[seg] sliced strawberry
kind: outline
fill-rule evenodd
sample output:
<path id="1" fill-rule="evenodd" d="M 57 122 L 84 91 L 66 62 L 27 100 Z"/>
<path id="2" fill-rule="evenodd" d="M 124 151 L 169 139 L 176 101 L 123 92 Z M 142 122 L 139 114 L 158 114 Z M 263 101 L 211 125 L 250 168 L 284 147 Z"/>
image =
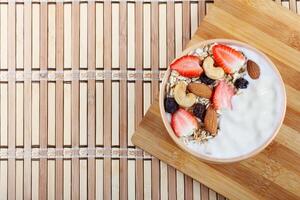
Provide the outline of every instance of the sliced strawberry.
<path id="1" fill-rule="evenodd" d="M 181 108 L 173 114 L 171 120 L 171 125 L 175 133 L 178 137 L 187 136 L 188 136 L 192 135 L 194 130 L 198 128 L 198 123 L 195 117 L 187 111 Z"/>
<path id="2" fill-rule="evenodd" d="M 186 55 L 177 59 L 171 63 L 170 68 L 177 71 L 180 75 L 184 76 L 189 78 L 198 77 L 202 74 L 203 70 L 199 63 L 200 63 L 200 61 L 199 57 L 191 55 Z"/>
<path id="3" fill-rule="evenodd" d="M 231 85 L 230 85 L 224 81 L 221 81 L 217 86 L 214 93 L 213 98 L 213 104 L 216 109 L 226 108 L 228 109 L 232 109 L 231 99 L 234 94 L 235 94 L 234 87 Z"/>
<path id="4" fill-rule="evenodd" d="M 212 50 L 215 62 L 218 66 L 222 67 L 226 73 L 233 73 L 234 71 L 238 71 L 240 67 L 244 64 L 245 60 L 245 59 L 244 55 L 240 52 L 228 46 L 220 44 L 218 44 L 214 46 L 213 45 Z"/>

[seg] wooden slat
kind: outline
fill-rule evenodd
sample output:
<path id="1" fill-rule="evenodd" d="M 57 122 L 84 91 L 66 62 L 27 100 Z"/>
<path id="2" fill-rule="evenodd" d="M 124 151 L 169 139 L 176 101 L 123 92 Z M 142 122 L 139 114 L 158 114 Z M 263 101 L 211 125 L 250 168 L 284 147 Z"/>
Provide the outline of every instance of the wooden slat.
<path id="1" fill-rule="evenodd" d="M 79 34 L 80 38 L 79 55 L 80 55 L 79 59 L 80 65 L 78 66 L 82 69 L 86 69 L 87 67 L 88 51 L 87 53 L 88 43 L 87 39 L 88 35 L 88 29 L 87 31 L 88 22 L 88 18 L 87 20 L 88 15 L 87 8 L 87 3 L 80 3 L 79 6 L 80 11 L 79 12 L 79 27 L 80 25 Z"/>
<path id="2" fill-rule="evenodd" d="M 1 30 L 1 57 L 0 55 L 1 61 L 0 59 L 1 64 L 0 68 L 3 69 L 7 69 L 7 60 L 8 58 L 7 53 L 7 49 L 8 47 L 7 42 L 8 22 L 7 16 L 8 16 L 7 9 L 8 11 L 8 5 L 6 4 L 2 4 L 0 5 L 1 11 L 0 16 L 1 24 L 0 22 Z M 3 120 L 3 118 L 7 119 L 7 117 L 2 117 Z"/>
<path id="3" fill-rule="evenodd" d="M 24 38 L 24 5 L 20 4 L 16 4 L 16 45 L 16 68 L 19 69 L 24 69 L 23 63 L 24 59 L 23 56 L 24 56 L 23 52 Z M 17 143 L 16 145 L 20 145 L 18 144 L 18 140 L 23 141 L 21 137 L 20 139 L 20 136 L 16 135 Z M 16 130 L 16 134 L 18 134 L 18 132 L 23 132 L 21 131 Z M 16 122 L 16 123 L 18 127 L 18 122 Z M 18 109 L 16 112 L 18 113 Z"/>
<path id="4" fill-rule="evenodd" d="M 0 110 L 1 111 L 0 116 L 1 116 L 0 123 L 0 144 L 6 146 L 7 146 L 7 133 L 8 135 L 7 127 L 8 129 L 7 120 L 8 107 L 7 100 L 8 102 L 7 93 L 7 83 L 5 83 L 0 84 L 0 99 L 1 103 Z M 0 68 L 2 69 L 6 69 L 7 67 L 7 13 L 7 5 L 5 4 L 1 4 L 0 7 L 0 18 L 1 36 L 0 47 L 1 51 L 0 62 Z M 0 190 L 1 194 L 6 198 L 7 198 L 7 161 L 2 161 L 1 164 L 2 168 L 0 169 L 1 171 L 1 177 L 4 177 L 0 180 L 1 184 Z"/>
<path id="5" fill-rule="evenodd" d="M 103 47 L 104 43 L 103 39 L 104 39 L 103 35 L 104 33 L 103 26 L 104 22 L 103 21 L 104 17 L 103 12 L 103 3 L 96 3 L 96 56 L 96 68 L 100 68 L 103 69 Z"/>
<path id="6" fill-rule="evenodd" d="M 87 134 L 88 124 L 88 102 L 88 86 L 87 82 L 80 81 L 80 86 L 79 84 L 80 92 L 80 101 L 79 99 L 80 105 L 80 110 L 79 108 L 80 116 L 80 120 L 79 118 L 80 124 L 79 123 L 80 130 L 80 146 L 87 146 L 88 132 Z"/>
<path id="7" fill-rule="evenodd" d="M 1 103 L 1 123 L 0 121 L 1 127 L 1 136 L 0 141 L 1 145 L 7 146 L 7 129 L 8 127 L 7 122 L 8 104 L 7 99 L 8 101 L 7 94 L 7 85 L 9 84 L 5 83 L 7 84 L 1 84 L 0 91 L 1 97 L 0 95 Z"/>
<path id="8" fill-rule="evenodd" d="M 71 40 L 72 36 L 72 20 L 72 4 L 64 4 L 64 70 L 73 68 L 71 63 L 72 58 L 72 44 Z M 70 82 L 64 82 L 64 100 L 63 98 L 64 106 L 64 121 L 64 126 L 63 124 L 64 130 L 64 140 L 63 142 L 64 146 L 66 145 L 70 146 L 72 142 L 71 141 L 71 111 L 71 103 L 72 105 L 71 98 L 71 86 Z"/>
<path id="9" fill-rule="evenodd" d="M 48 5 L 48 59 L 48 69 L 55 69 L 55 19 L 56 15 L 55 4 L 52 4 Z M 49 111 L 55 110 L 55 92 L 56 88 L 55 86 L 55 82 L 48 82 L 48 111 L 49 109 L 48 116 L 48 146 L 55 146 L 55 112 L 51 112 Z M 48 179 L 48 198 L 54 198 L 53 194 L 49 194 L 50 190 L 54 190 L 54 185 L 50 185 L 53 184 L 52 179 Z M 54 172 L 52 168 L 48 168 L 48 177 L 49 177 L 53 178 L 54 174 L 50 174 Z M 51 162 L 52 165 L 55 162 Z M 55 165 L 51 166 L 52 167 Z"/>
<path id="10" fill-rule="evenodd" d="M 39 198 L 39 161 L 35 160 L 33 161 L 32 162 L 32 199 L 34 200 L 38 200 Z M 33 93 L 33 90 L 32 91 Z"/>
<path id="11" fill-rule="evenodd" d="M 208 200 L 209 198 L 209 188 L 204 185 L 205 184 L 200 184 L 201 200 Z"/>
<path id="12" fill-rule="evenodd" d="M 194 35 L 197 30 L 197 29 L 199 25 L 199 21 L 198 23 L 199 19 L 198 14 L 199 5 L 195 3 L 191 3 L 190 10 L 190 16 L 191 26 L 190 31 L 191 29 L 191 35 Z"/>
<path id="13" fill-rule="evenodd" d="M 4 200 L 8 199 L 7 198 L 7 174 L 8 176 L 7 171 L 7 161 L 5 160 L 1 160 L 0 163 L 0 186 L 1 198 Z"/>
<path id="14" fill-rule="evenodd" d="M 56 6 L 56 49 L 55 60 L 56 70 L 59 71 L 63 70 L 64 60 L 64 53 L 63 49 L 64 39 L 64 7 L 63 3 L 57 3 Z M 58 79 L 56 82 L 56 109 L 55 107 L 56 118 L 55 116 L 56 121 L 55 126 L 56 124 L 56 148 L 62 149 L 63 145 L 64 132 L 63 129 L 63 120 L 64 110 L 63 105 L 64 97 L 64 93 L 63 88 L 64 90 L 63 81 Z M 55 168 L 55 199 L 58 200 L 63 200 L 63 160 L 60 158 L 56 159 Z"/>
<path id="15" fill-rule="evenodd" d="M 103 68 L 103 16 L 103 4 L 101 3 L 96 3 L 96 68 Z M 103 96 L 103 81 L 96 82 L 96 122 L 97 120 L 96 127 L 96 144 L 99 145 L 103 145 L 103 119 L 104 115 L 103 108 L 103 101 L 104 97 Z"/>
<path id="16" fill-rule="evenodd" d="M 160 198 L 161 200 L 165 200 L 169 199 L 168 196 L 169 196 L 168 185 L 168 172 L 167 165 L 163 162 L 159 162 L 160 166 Z"/>
<path id="17" fill-rule="evenodd" d="M 72 56 L 72 50 L 71 52 L 72 46 L 72 24 L 72 4 L 64 4 L 64 69 L 70 69 L 72 68 L 71 64 Z"/>
<path id="18" fill-rule="evenodd" d="M 120 122 L 119 109 L 120 105 L 119 96 L 119 82 L 117 81 L 113 81 L 112 84 L 112 106 L 113 104 L 112 108 L 112 120 L 113 124 L 112 129 L 112 146 L 119 146 L 119 126 Z M 117 3 L 112 3 L 112 56 L 112 68 L 114 69 L 118 69 L 119 67 L 119 4 Z M 119 186 L 115 185 L 112 185 L 112 188 L 116 188 Z"/>
<path id="19" fill-rule="evenodd" d="M 111 113 L 112 107 L 111 99 L 112 101 L 112 84 L 110 79 L 105 79 L 104 82 L 104 110 L 103 110 L 105 115 L 104 120 L 104 147 L 109 148 L 111 147 L 111 143 L 112 123 L 111 119 L 113 118 Z M 111 38 L 112 32 L 111 21 L 112 13 L 111 3 L 108 1 L 104 1 L 104 13 L 105 19 L 103 23 L 105 35 L 104 33 L 104 62 L 103 60 L 105 70 L 111 70 L 112 64 L 111 56 L 112 48 Z M 103 199 L 111 199 L 111 158 L 106 157 L 104 160 L 104 177 L 103 185 L 104 194 Z"/>
<path id="20" fill-rule="evenodd" d="M 145 189 L 144 195 L 144 199 L 148 200 L 152 199 L 151 192 L 152 194 L 151 190 L 152 186 L 151 188 L 151 179 L 152 177 L 150 176 L 151 172 L 151 162 L 150 160 L 146 160 L 145 162 L 144 160 L 144 191 Z"/>
<path id="21" fill-rule="evenodd" d="M 180 200 L 184 200 L 184 196 L 185 194 L 184 189 L 185 191 L 184 182 L 184 174 L 181 172 L 177 170 L 176 171 L 176 185 L 177 183 L 176 187 L 177 199 Z"/>
<path id="22" fill-rule="evenodd" d="M 158 23 L 159 29 L 159 68 L 162 69 L 166 69 L 167 67 L 167 3 L 163 3 L 165 4 L 159 4 L 159 14 L 158 12 L 159 18 L 159 25 Z"/>
<path id="23" fill-rule="evenodd" d="M 168 51 L 167 58 L 167 64 L 171 63 L 174 58 L 175 54 L 175 17 L 174 2 L 170 1 L 168 1 L 167 4 L 167 53 Z"/>
<path id="24" fill-rule="evenodd" d="M 119 38 L 119 53 L 120 57 L 119 60 L 120 70 L 126 74 L 127 70 L 127 3 L 121 0 L 119 10 L 119 29 L 120 33 Z M 128 131 L 127 122 L 127 80 L 123 78 L 120 82 L 120 138 L 120 148 L 127 148 L 127 129 Z M 121 158 L 120 161 L 120 200 L 128 200 L 128 183 L 127 185 L 128 177 L 128 163 L 126 158 Z"/>
<path id="25" fill-rule="evenodd" d="M 88 194 L 87 190 L 89 189 L 88 182 L 88 168 L 87 159 L 80 159 L 80 199 L 83 200 L 87 200 L 88 198 Z M 95 176 L 95 171 L 94 174 Z M 94 197 L 93 199 L 95 199 Z"/>
<path id="26" fill-rule="evenodd" d="M 159 70 L 159 39 L 158 41 L 159 33 L 158 25 L 159 23 L 159 11 L 158 2 L 152 2 L 151 5 L 151 63 L 152 69 L 155 73 L 156 72 Z M 158 97 L 159 83 L 159 76 L 154 76 L 151 82 L 152 93 L 151 95 L 152 103 L 154 99 Z"/>
<path id="27" fill-rule="evenodd" d="M 217 200 L 217 195 L 215 191 L 214 193 L 214 191 L 210 189 L 209 192 L 209 200 Z"/>
<path id="28" fill-rule="evenodd" d="M 31 22 L 32 18 L 32 12 L 31 4 L 30 2 L 26 2 L 25 4 L 24 2 L 24 71 L 30 73 L 31 69 L 32 62 L 31 57 L 31 49 L 32 51 L 31 43 L 32 41 L 31 36 L 32 30 L 31 32 L 32 24 Z M 28 149 L 28 151 L 31 147 L 31 134 L 32 136 L 31 130 L 32 132 L 31 125 L 32 121 L 31 120 L 31 113 L 32 109 L 31 102 L 32 104 L 31 97 L 31 81 L 29 80 L 25 80 L 24 83 L 24 106 L 24 120 L 24 150 Z M 31 199 L 31 160 L 30 158 L 26 158 L 25 160 L 24 158 L 24 199 Z"/>
<path id="29" fill-rule="evenodd" d="M 190 177 L 186 175 L 184 177 L 184 199 L 193 199 L 193 179 Z"/>
<path id="30" fill-rule="evenodd" d="M 38 145 L 39 143 L 39 92 L 39 83 L 37 82 L 32 82 L 32 112 L 31 110 L 32 116 L 32 121 L 31 125 L 32 129 L 32 145 Z"/>
<path id="31" fill-rule="evenodd" d="M 134 146 L 129 138 L 133 137 L 132 136 L 133 131 L 135 130 L 134 123 L 135 103 L 135 83 L 133 82 L 128 82 L 128 115 L 127 120 L 128 118 L 128 147 L 134 147 Z M 134 187 L 136 186 L 134 185 L 133 185 Z"/>
<path id="32" fill-rule="evenodd" d="M 205 15 L 206 10 L 205 12 L 206 5 L 205 7 L 205 1 L 199 1 L 198 4 L 199 8 L 198 6 L 198 15 L 199 19 L 198 20 L 199 26 L 202 21 Z"/>
<path id="33" fill-rule="evenodd" d="M 64 160 L 64 169 L 63 176 L 64 174 L 64 179 L 63 184 L 64 182 L 64 188 L 63 192 L 64 198 L 62 199 L 66 200 L 70 200 L 72 199 L 71 196 L 72 195 L 71 192 L 71 186 L 72 182 L 71 177 L 71 161 L 69 160 Z"/>
<path id="34" fill-rule="evenodd" d="M 183 28 L 182 33 L 182 40 L 183 44 L 182 45 L 183 49 L 185 49 L 188 42 L 189 42 L 191 34 L 190 28 L 191 24 L 190 19 L 190 2 L 188 1 L 184 1 L 182 5 L 182 22 L 183 26 L 181 27 Z"/>
<path id="35" fill-rule="evenodd" d="M 12 72 L 16 69 L 16 65 L 15 59 L 16 55 L 15 43 L 16 45 L 15 36 L 16 36 L 15 31 L 15 18 L 16 6 L 13 2 L 8 4 L 8 18 L 7 25 L 8 23 L 7 32 L 7 46 L 8 54 L 7 60 L 8 70 Z M 16 85 L 14 80 L 9 80 L 8 83 L 8 148 L 13 150 L 15 148 L 15 144 L 16 138 L 15 139 L 16 125 L 16 114 L 15 116 L 16 108 L 16 104 L 15 100 L 16 96 L 15 91 L 16 93 Z M 10 158 L 8 161 L 8 199 L 12 200 L 16 198 L 16 164 L 14 158 Z"/>
<path id="36" fill-rule="evenodd" d="M 136 166 L 135 162 L 137 161 L 134 160 L 128 160 L 128 184 L 132 184 L 135 183 L 136 175 L 135 170 L 136 172 Z M 129 186 L 128 189 L 128 199 L 136 199 L 136 196 L 135 187 Z"/>
<path id="37" fill-rule="evenodd" d="M 103 119 L 104 115 L 103 110 L 103 98 L 104 100 L 103 93 L 103 83 L 102 81 L 100 82 L 96 82 L 96 123 L 96 144 L 99 145 L 103 145 Z"/>
<path id="38" fill-rule="evenodd" d="M 158 37 L 159 31 L 158 26 L 159 22 L 158 13 L 159 11 L 158 6 L 158 2 L 152 2 L 151 7 L 151 68 L 154 72 L 159 70 L 159 40 L 158 42 L 159 35 Z M 153 158 L 151 164 L 151 189 L 152 193 L 151 194 L 151 198 L 154 199 L 158 200 L 159 198 L 159 160 L 155 158 Z M 158 80 L 152 80 L 151 83 L 151 103 L 158 96 L 159 82 Z M 153 76 L 153 78 L 158 78 L 157 76 Z"/>
<path id="39" fill-rule="evenodd" d="M 47 194 L 48 192 L 47 200 L 55 200 L 55 161 L 53 160 L 48 160 L 48 181 Z"/>
<path id="40" fill-rule="evenodd" d="M 112 199 L 118 199 L 120 198 L 119 185 L 119 160 L 114 159 L 113 161 L 112 159 Z"/>
<path id="41" fill-rule="evenodd" d="M 199 195 L 201 194 L 200 189 L 200 183 L 198 181 L 194 180 L 193 181 L 193 200 L 200 200 L 201 196 Z"/>
<path id="42" fill-rule="evenodd" d="M 143 26 L 141 30 L 143 34 L 143 68 L 146 69 L 151 69 L 151 46 L 151 36 L 153 32 L 156 32 L 154 28 L 154 31 L 151 26 L 152 26 L 151 21 L 153 19 L 151 19 L 153 15 L 152 14 L 152 7 L 151 3 L 143 3 Z M 144 109 L 145 111 L 145 106 Z"/>
<path id="43" fill-rule="evenodd" d="M 127 69 L 129 70 L 134 69 L 135 65 L 135 33 L 135 4 L 133 3 L 127 3 Z M 128 147 L 133 147 L 133 145 L 130 139 L 135 129 L 135 82 L 129 82 L 128 80 L 127 86 L 128 90 L 127 101 L 128 102 L 127 107 L 128 111 L 127 112 L 128 116 L 127 117 L 127 129 Z M 135 181 L 134 184 L 132 183 L 128 185 L 128 191 L 130 191 L 134 191 L 135 193 Z M 128 192 L 128 199 L 130 194 L 129 192 Z"/>
<path id="44" fill-rule="evenodd" d="M 143 69 L 143 32 L 141 31 L 143 26 L 143 3 L 139 1 L 135 3 L 135 69 L 139 72 Z M 143 114 L 143 86 L 140 74 L 138 73 L 137 78 L 135 82 L 135 126 L 136 128 L 142 118 Z M 136 162 L 136 199 L 141 200 L 139 199 L 143 199 L 144 194 L 144 190 L 143 167 L 143 160 L 138 159 Z"/>
<path id="45" fill-rule="evenodd" d="M 24 114 L 23 110 L 24 102 L 24 98 L 23 100 L 24 93 L 23 89 L 24 85 L 23 83 L 17 82 L 16 85 L 16 123 L 16 137 L 16 146 L 23 146 L 24 137 L 23 139 L 24 122 L 23 118 Z M 16 69 L 22 69 L 22 71 L 24 67 L 23 64 L 23 44 L 22 45 L 19 43 L 23 43 L 23 25 L 24 24 L 19 22 L 21 21 L 23 22 L 23 6 L 17 4 L 16 7 L 16 59 L 15 57 L 16 63 Z M 19 188 L 16 188 L 16 194 L 20 193 L 20 191 L 18 191 L 22 185 L 23 181 L 17 179 L 22 179 L 23 174 L 18 174 L 21 176 L 16 176 L 16 181 L 17 185 Z M 20 167 L 22 162 L 18 162 L 18 163 L 17 170 L 20 170 Z M 17 198 L 21 198 L 23 197 L 19 195 Z"/>
<path id="46" fill-rule="evenodd" d="M 71 105 L 72 125 L 71 129 L 72 133 L 72 148 L 78 148 L 80 143 L 79 120 L 79 99 L 80 95 L 79 86 L 79 80 L 72 80 L 72 94 Z M 72 70 L 79 70 L 79 64 L 80 66 L 79 59 L 79 34 L 80 28 L 79 30 L 80 14 L 80 6 L 79 2 L 72 2 L 72 32 L 71 36 L 72 40 L 72 61 L 71 59 Z M 80 199 L 80 165 L 79 158 L 72 158 L 72 162 L 71 166 L 72 170 L 72 199 Z"/>
<path id="47" fill-rule="evenodd" d="M 96 185 L 97 189 L 96 190 L 96 199 L 99 200 L 103 200 L 103 159 L 97 159 L 96 162 L 96 175 L 95 173 L 96 179 Z"/>
<path id="48" fill-rule="evenodd" d="M 47 148 L 48 130 L 48 112 L 47 108 L 48 108 L 47 102 L 48 98 L 48 85 L 47 80 L 41 80 L 40 83 L 40 137 L 39 135 L 40 148 Z M 48 10 L 47 3 L 43 2 L 40 6 L 40 63 L 40 70 L 47 70 L 48 64 L 48 58 L 47 60 L 48 52 L 48 44 L 47 46 L 48 39 L 47 34 L 48 36 Z M 47 164 L 47 159 L 41 157 L 39 165 L 39 199 L 47 199 L 47 175 L 48 171 Z"/>
<path id="49" fill-rule="evenodd" d="M 89 78 L 88 83 L 88 148 L 95 148 L 96 123 L 96 115 L 95 111 L 96 107 L 96 81 Z M 87 63 L 88 65 L 88 69 L 92 71 L 95 70 L 96 66 L 95 45 L 96 36 L 95 38 L 96 31 L 95 14 L 96 10 L 95 6 L 95 2 L 89 2 L 88 5 L 88 59 Z M 95 158 L 88 158 L 88 199 L 95 199 L 96 184 L 95 173 Z"/>
<path id="50" fill-rule="evenodd" d="M 39 66 L 40 58 L 39 54 L 40 40 L 40 17 L 40 4 L 32 4 L 32 38 L 37 38 L 33 40 L 32 41 L 32 68 L 37 69 L 41 66 Z"/>
<path id="51" fill-rule="evenodd" d="M 55 29 L 56 23 L 56 5 L 54 4 L 48 4 L 48 68 L 51 69 L 55 69 L 55 35 L 56 27 Z M 48 143 L 50 145 L 54 145 L 55 143 L 55 130 L 52 130 L 52 127 L 55 128 L 55 125 L 49 124 Z M 50 124 L 53 120 L 53 123 L 55 123 L 55 119 L 52 120 L 50 116 L 51 115 L 49 112 L 49 122 Z"/>
<path id="52" fill-rule="evenodd" d="M 182 47 L 183 43 L 183 39 L 182 35 L 183 29 L 182 18 L 183 20 L 182 13 L 182 3 L 175 3 L 174 10 L 175 8 L 175 16 L 174 14 L 175 22 L 175 43 L 174 41 L 175 49 L 175 57 L 177 57 L 182 54 L 181 53 L 183 48 Z"/>

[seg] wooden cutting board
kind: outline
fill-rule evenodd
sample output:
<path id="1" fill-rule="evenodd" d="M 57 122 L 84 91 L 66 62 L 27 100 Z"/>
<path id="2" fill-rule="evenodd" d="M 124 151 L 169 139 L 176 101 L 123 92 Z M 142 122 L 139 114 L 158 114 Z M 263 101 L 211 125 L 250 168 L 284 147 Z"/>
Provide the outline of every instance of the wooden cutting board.
<path id="1" fill-rule="evenodd" d="M 154 156 L 227 197 L 233 199 L 300 199 L 300 17 L 277 5 L 267 0 L 216 0 L 214 5 L 188 45 L 192 45 L 202 40 L 218 38 L 236 39 L 247 43 L 262 51 L 270 57 L 279 70 L 285 83 L 287 94 L 287 111 L 283 126 L 275 140 L 261 153 L 254 157 L 238 163 L 222 165 L 207 164 L 184 152 L 175 145 L 169 137 L 162 123 L 157 102 L 152 105 L 132 137 L 132 142 Z"/>

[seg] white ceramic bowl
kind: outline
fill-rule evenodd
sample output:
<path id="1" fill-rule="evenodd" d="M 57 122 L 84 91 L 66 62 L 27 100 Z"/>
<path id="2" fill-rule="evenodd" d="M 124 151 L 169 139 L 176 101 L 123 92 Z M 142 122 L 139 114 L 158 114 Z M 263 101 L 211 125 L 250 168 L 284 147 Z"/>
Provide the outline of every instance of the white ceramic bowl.
<path id="1" fill-rule="evenodd" d="M 170 120 L 165 111 L 164 105 L 165 91 L 166 84 L 169 78 L 171 70 L 168 68 L 163 79 L 161 87 L 159 100 L 160 110 L 163 122 L 170 136 L 173 140 L 180 148 L 197 157 L 205 161 L 213 163 L 227 163 L 236 162 L 254 156 L 264 149 L 276 136 L 283 121 L 286 109 L 286 94 L 284 84 L 280 75 L 276 67 L 268 57 L 258 50 L 244 43 L 238 41 L 225 39 L 216 39 L 212 40 L 208 40 L 197 43 L 184 51 L 181 56 L 188 54 L 198 48 L 211 43 L 221 43 L 231 46 L 240 50 L 250 59 L 258 63 L 261 69 L 261 74 L 260 78 L 263 81 L 267 80 L 268 84 L 271 84 L 272 90 L 274 92 L 273 96 L 261 96 L 262 102 L 256 103 L 257 109 L 255 106 L 248 111 L 247 110 L 245 115 L 238 117 L 238 120 L 250 120 L 250 121 L 233 123 L 235 124 L 229 130 L 222 132 L 222 128 L 216 137 L 200 144 L 194 144 L 189 146 L 180 140 L 175 134 L 170 124 Z M 251 86 L 250 91 L 243 98 L 251 97 L 251 91 L 255 91 L 259 95 L 269 95 L 268 91 L 265 93 L 258 90 L 266 83 L 264 82 L 258 84 L 257 80 L 252 80 L 246 77 L 250 83 L 248 88 L 245 91 Z M 264 115 L 264 107 L 267 107 L 270 111 L 274 112 L 274 115 Z M 250 125 L 253 124 L 254 128 L 249 125 L 249 131 L 243 131 L 246 127 L 240 127 L 244 122 L 245 126 L 249 123 Z M 233 103 L 233 108 L 239 110 L 239 104 Z M 255 117 L 247 119 L 247 113 L 253 113 L 250 115 Z M 261 117 L 258 120 L 255 116 L 255 111 Z M 221 118 L 220 122 L 221 126 L 222 121 L 229 121 L 225 118 Z M 269 127 L 265 126 L 268 120 L 273 122 L 270 123 Z M 263 100 L 272 98 L 268 102 Z M 233 98 L 240 98 L 238 95 Z M 250 102 L 246 98 L 245 102 Z M 259 129 L 263 127 L 268 129 Z M 256 101 L 256 96 L 253 100 Z M 265 101 L 266 105 L 263 104 Z"/>

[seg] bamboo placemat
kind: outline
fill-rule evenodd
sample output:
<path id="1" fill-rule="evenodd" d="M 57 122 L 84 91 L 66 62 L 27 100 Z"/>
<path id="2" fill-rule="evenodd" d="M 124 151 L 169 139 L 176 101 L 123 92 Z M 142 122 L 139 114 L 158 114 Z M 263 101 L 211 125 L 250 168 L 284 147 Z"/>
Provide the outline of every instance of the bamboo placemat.
<path id="1" fill-rule="evenodd" d="M 213 191 L 136 148 L 129 139 L 135 128 L 152 102 L 158 95 L 159 81 L 169 62 L 180 53 L 187 43 L 211 5 L 212 1 L 129 1 L 44 1 L 15 1 L 1 0 L 0 5 L 0 199 L 149 199 L 225 199 Z M 277 2 L 297 13 L 300 9 L 300 3 L 295 0 Z"/>

